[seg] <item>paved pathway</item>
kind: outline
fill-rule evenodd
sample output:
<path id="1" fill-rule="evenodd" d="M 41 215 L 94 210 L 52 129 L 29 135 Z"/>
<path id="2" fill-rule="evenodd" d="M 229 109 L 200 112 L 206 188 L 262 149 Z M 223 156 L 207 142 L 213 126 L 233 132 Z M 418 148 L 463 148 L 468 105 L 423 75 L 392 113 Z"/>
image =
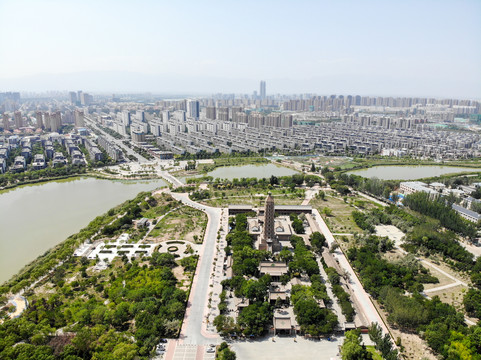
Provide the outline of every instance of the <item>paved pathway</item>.
<path id="1" fill-rule="evenodd" d="M 373 197 L 359 191 L 353 191 L 360 196 L 365 198 L 380 205 L 384 207 L 390 205 L 377 199 Z M 352 192 L 352 189 L 351 190 Z"/>
<path id="2" fill-rule="evenodd" d="M 189 199 L 188 194 L 184 193 L 172 193 L 173 197 L 187 205 L 206 212 L 208 218 L 208 222 L 205 234 L 203 246 L 200 252 L 200 256 L 189 298 L 180 337 L 183 344 L 207 344 L 220 341 L 220 336 L 207 333 L 204 318 L 204 312 L 208 309 L 207 305 L 208 295 L 210 291 L 209 280 L 214 260 L 215 247 L 218 230 L 220 226 L 221 209 L 207 206 L 200 204 Z"/>
<path id="3" fill-rule="evenodd" d="M 175 187 L 179 187 L 185 185 L 179 179 L 172 175 L 167 171 L 160 171 L 159 174 L 160 176 L 171 184 Z"/>
<path id="4" fill-rule="evenodd" d="M 333 309 L 336 314 L 338 318 L 339 324 L 340 325 L 342 326 L 346 321 L 346 319 L 343 313 L 337 298 L 334 294 L 332 290 L 332 284 L 328 281 L 328 277 L 319 258 L 317 260 L 320 271 L 320 273 L 322 277 L 325 281 L 324 285 L 326 286 L 326 291 L 329 297 L 332 301 L 332 303 L 329 307 Z"/>
<path id="5" fill-rule="evenodd" d="M 386 334 L 388 332 L 387 328 L 373 304 L 370 297 L 364 289 L 357 276 L 344 254 L 340 249 L 337 249 L 333 255 L 336 260 L 339 264 L 350 276 L 350 286 L 352 289 L 358 303 L 361 308 L 360 310 L 364 313 L 364 317 L 368 322 L 369 324 L 374 323 L 378 323 Z M 315 215 L 315 219 L 321 231 L 326 238 L 329 247 L 336 241 L 317 209 L 313 209 L 313 214 Z"/>

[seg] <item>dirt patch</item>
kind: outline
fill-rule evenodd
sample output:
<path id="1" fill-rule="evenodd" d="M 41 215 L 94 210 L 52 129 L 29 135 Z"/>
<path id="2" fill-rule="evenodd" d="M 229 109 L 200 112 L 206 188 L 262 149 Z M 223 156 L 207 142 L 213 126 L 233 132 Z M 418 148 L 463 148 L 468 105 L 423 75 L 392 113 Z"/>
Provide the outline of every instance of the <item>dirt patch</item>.
<path id="1" fill-rule="evenodd" d="M 407 333 L 397 330 L 392 330 L 393 335 L 395 338 L 400 337 L 401 339 L 401 344 L 404 348 L 404 352 L 402 354 L 406 356 L 406 359 L 418 360 L 421 359 L 437 360 L 437 358 L 432 352 L 425 342 L 421 339 L 419 335 Z"/>
<path id="2" fill-rule="evenodd" d="M 422 359 L 437 360 L 436 356 L 432 352 L 431 350 L 425 342 L 419 335 L 411 333 L 404 332 L 398 329 L 391 327 L 387 321 L 387 315 L 385 311 L 381 309 L 377 301 L 372 301 L 387 326 L 390 332 L 394 339 L 401 338 L 401 344 L 404 350 L 401 354 L 405 355 L 405 359 L 417 360 Z"/>
<path id="3" fill-rule="evenodd" d="M 464 295 L 468 289 L 468 288 L 462 285 L 458 285 L 450 288 L 441 290 L 439 291 L 429 292 L 429 297 L 439 296 L 440 300 L 445 303 L 449 304 L 455 307 L 459 311 L 464 313 L 464 309 L 463 302 Z"/>
<path id="4" fill-rule="evenodd" d="M 178 287 L 181 289 L 186 291 L 189 289 L 190 283 L 189 276 L 185 273 L 183 268 L 181 266 L 177 266 L 172 270 L 174 275 L 178 281 L 180 286 Z"/>

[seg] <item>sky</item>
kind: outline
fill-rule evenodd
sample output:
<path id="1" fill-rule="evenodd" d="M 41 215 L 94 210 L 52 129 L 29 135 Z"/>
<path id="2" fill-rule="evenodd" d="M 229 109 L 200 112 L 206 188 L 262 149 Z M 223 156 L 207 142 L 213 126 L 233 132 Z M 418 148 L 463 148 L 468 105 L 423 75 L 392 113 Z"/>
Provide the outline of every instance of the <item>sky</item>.
<path id="1" fill-rule="evenodd" d="M 311 0 L 241 0 L 196 1 L 130 0 L 0 0 L 0 91 L 80 90 L 97 92 L 218 93 L 251 93 L 259 88 L 259 80 L 267 80 L 267 95 L 281 93 L 353 94 L 380 96 L 425 96 L 481 99 L 481 0 L 381 0 Z"/>

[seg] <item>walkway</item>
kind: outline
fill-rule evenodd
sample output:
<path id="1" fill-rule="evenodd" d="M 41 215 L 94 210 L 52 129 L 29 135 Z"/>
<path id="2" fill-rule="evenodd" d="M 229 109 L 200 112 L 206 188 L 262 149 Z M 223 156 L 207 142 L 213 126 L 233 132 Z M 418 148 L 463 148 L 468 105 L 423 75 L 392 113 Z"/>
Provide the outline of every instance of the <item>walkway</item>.
<path id="1" fill-rule="evenodd" d="M 350 190 L 362 197 L 366 198 L 366 199 L 378 204 L 384 207 L 390 205 L 377 199 L 371 196 L 366 194 L 359 191 L 355 191 L 352 189 Z"/>
<path id="2" fill-rule="evenodd" d="M 183 186 L 186 185 L 182 183 L 179 179 L 172 175 L 167 171 L 163 171 L 159 172 L 159 175 L 168 182 L 173 185 L 174 188 Z"/>
<path id="3" fill-rule="evenodd" d="M 350 275 L 350 286 L 355 299 L 369 324 L 374 323 L 378 323 L 383 329 L 384 333 L 388 333 L 388 330 L 373 304 L 370 297 L 364 289 L 357 276 L 344 254 L 339 248 L 334 252 L 333 256 L 340 266 L 343 269 Z M 313 209 L 313 213 L 315 216 L 315 220 L 326 239 L 329 247 L 336 242 L 331 232 L 321 216 L 317 209 Z"/>
<path id="4" fill-rule="evenodd" d="M 208 334 L 206 330 L 206 325 L 204 322 L 204 312 L 208 310 L 209 280 L 214 260 L 215 246 L 221 218 L 221 209 L 207 206 L 200 204 L 189 199 L 188 194 L 184 193 L 172 193 L 171 195 L 177 200 L 182 202 L 187 205 L 200 210 L 205 211 L 208 217 L 208 222 L 202 247 L 190 294 L 188 301 L 180 338 L 183 344 L 206 344 L 214 342 L 219 339 L 219 335 Z"/>
<path id="5" fill-rule="evenodd" d="M 329 297 L 332 301 L 330 308 L 332 308 L 336 314 L 338 318 L 339 324 L 340 325 L 342 326 L 346 321 L 346 319 L 343 313 L 337 298 L 334 294 L 332 288 L 332 284 L 328 281 L 328 277 L 327 274 L 324 269 L 319 257 L 318 256 L 317 260 L 320 271 L 320 273 L 321 277 L 325 280 L 324 284 L 326 287 L 326 291 Z"/>

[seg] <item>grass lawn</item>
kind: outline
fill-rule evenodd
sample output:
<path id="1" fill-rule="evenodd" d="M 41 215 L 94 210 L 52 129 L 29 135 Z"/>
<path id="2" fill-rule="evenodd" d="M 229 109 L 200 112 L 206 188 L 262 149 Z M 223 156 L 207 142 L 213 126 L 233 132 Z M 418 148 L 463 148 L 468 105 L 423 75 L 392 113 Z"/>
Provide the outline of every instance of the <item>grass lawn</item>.
<path id="1" fill-rule="evenodd" d="M 342 198 L 331 196 L 326 194 L 325 200 L 317 199 L 313 199 L 310 203 L 313 207 L 318 209 L 321 214 L 323 214 L 323 209 L 328 208 L 332 212 L 330 216 L 324 216 L 327 225 L 328 225 L 332 233 L 348 233 L 363 232 L 355 223 L 352 217 L 352 211 L 356 209 L 354 206 L 344 202 Z"/>
<path id="2" fill-rule="evenodd" d="M 383 360 L 382 356 L 379 353 L 375 348 L 375 347 L 371 345 L 367 345 L 366 348 L 372 355 L 373 360 Z"/>
<path id="3" fill-rule="evenodd" d="M 343 198 L 339 196 L 336 192 L 328 191 L 326 194 L 325 200 L 319 199 L 312 199 L 309 204 L 318 209 L 322 215 L 324 208 L 328 208 L 332 212 L 330 216 L 323 216 L 332 233 L 348 233 L 352 234 L 356 232 L 361 233 L 362 231 L 355 223 L 352 217 L 352 211 L 357 210 L 365 211 L 379 206 L 364 198 L 357 196 L 351 196 Z"/>
<path id="4" fill-rule="evenodd" d="M 216 207 L 225 207 L 231 204 L 240 204 L 256 206 L 263 206 L 268 192 L 270 191 L 275 200 L 276 204 L 285 205 L 300 205 L 305 197 L 304 192 L 297 190 L 297 192 L 291 193 L 289 189 L 283 189 L 275 188 L 271 189 L 249 188 L 243 188 L 241 189 L 211 190 L 213 194 L 213 198 L 202 201 L 205 204 Z"/>

